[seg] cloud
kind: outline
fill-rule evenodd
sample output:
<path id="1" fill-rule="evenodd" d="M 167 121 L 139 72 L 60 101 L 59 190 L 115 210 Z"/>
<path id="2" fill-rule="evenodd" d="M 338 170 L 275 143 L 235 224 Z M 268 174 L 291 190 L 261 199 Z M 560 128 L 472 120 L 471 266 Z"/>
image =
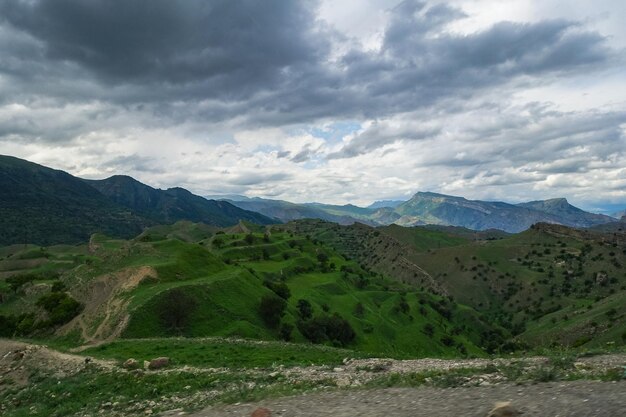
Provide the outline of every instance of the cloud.
<path id="1" fill-rule="evenodd" d="M 149 7 L 137 0 L 0 0 L 0 152 L 26 157 L 93 178 L 124 172 L 156 186 L 184 186 L 201 193 L 235 192 L 307 201 L 360 202 L 409 195 L 419 189 L 459 193 L 470 197 L 533 198 L 569 192 L 585 202 L 600 193 L 619 200 L 624 177 L 626 106 L 623 52 L 615 47 L 626 42 L 613 39 L 598 25 L 562 7 L 530 1 L 526 7 L 545 11 L 539 16 L 501 19 L 488 7 L 472 1 L 369 1 L 341 4 L 342 17 L 333 16 L 332 2 L 302 1 L 189 1 L 152 0 Z M 593 102 L 582 95 L 592 92 Z M 566 186 L 567 177 L 577 186 Z"/>
<path id="2" fill-rule="evenodd" d="M 20 83 L 36 77 L 59 79 L 67 71 L 68 80 L 80 80 L 83 89 L 69 94 L 97 95 L 98 99 L 119 104 L 141 103 L 155 114 L 179 120 L 193 118 L 217 122 L 242 118 L 253 125 L 275 125 L 312 122 L 331 117 L 381 117 L 430 105 L 446 98 L 476 94 L 486 88 L 509 84 L 520 76 L 545 76 L 600 64 L 611 58 L 601 35 L 584 31 L 574 22 L 554 20 L 523 24 L 503 22 L 483 31 L 463 36 L 442 31 L 445 25 L 465 16 L 460 10 L 441 4 L 430 7 L 422 2 L 406 1 L 391 10 L 380 51 L 364 52 L 356 44 L 337 61 L 331 61 L 331 45 L 337 34 L 315 19 L 315 2 L 243 2 L 190 0 L 185 3 L 155 0 L 147 10 L 138 0 L 50 0 L 46 1 L 0 0 L 0 13 L 4 30 L 24 39 L 27 44 L 19 54 L 11 45 L 4 45 L 3 53 L 13 57 L 13 71 L 4 74 Z M 69 97 L 44 82 L 34 94 Z"/>

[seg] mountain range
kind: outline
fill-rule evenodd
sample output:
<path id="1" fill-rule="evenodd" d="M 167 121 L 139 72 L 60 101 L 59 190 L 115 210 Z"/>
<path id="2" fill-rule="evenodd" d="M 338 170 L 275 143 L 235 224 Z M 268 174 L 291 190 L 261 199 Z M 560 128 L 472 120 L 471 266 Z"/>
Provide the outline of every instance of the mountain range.
<path id="1" fill-rule="evenodd" d="M 67 173 L 13 157 L 0 155 L 0 245 L 29 242 L 44 245 L 63 243 L 77 243 L 87 241 L 93 233 L 100 232 L 113 237 L 127 238 L 137 235 L 146 227 L 186 219 L 218 226 L 236 225 L 241 219 L 259 224 L 270 224 L 276 222 L 258 213 L 243 210 L 224 201 L 208 200 L 181 188 L 163 190 L 155 189 L 129 177 L 117 176 L 98 181 L 83 180 Z"/>
<path id="2" fill-rule="evenodd" d="M 517 204 L 473 200 L 428 192 L 419 192 L 407 201 L 387 200 L 374 203 L 368 207 L 314 203 L 299 204 L 281 200 L 232 196 L 215 200 L 195 195 L 183 188 L 155 189 L 128 176 L 118 175 L 102 180 L 85 180 L 61 171 L 9 156 L 0 156 L 0 245 L 29 242 L 43 245 L 84 242 L 96 231 L 114 237 L 129 238 L 138 234 L 146 227 L 159 224 L 171 224 L 183 219 L 220 227 L 236 225 L 241 220 L 263 225 L 308 218 L 320 219 L 344 225 L 357 222 L 372 226 L 390 225 L 413 226 L 426 225 L 457 226 L 478 231 L 496 229 L 511 233 L 523 231 L 540 222 L 583 228 L 614 223 L 616 219 L 608 216 L 586 212 L 571 205 L 563 198 Z"/>
<path id="3" fill-rule="evenodd" d="M 345 225 L 359 222 L 373 226 L 396 224 L 403 226 L 433 225 L 456 226 L 477 230 L 499 229 L 511 233 L 520 232 L 539 222 L 553 223 L 574 227 L 589 227 L 614 222 L 615 218 L 608 216 L 586 212 L 573 206 L 564 198 L 515 204 L 474 200 L 428 192 L 419 192 L 406 202 L 393 201 L 377 202 L 366 208 L 358 207 L 350 204 L 341 206 L 316 203 L 297 204 L 284 201 L 255 198 L 251 199 L 231 196 L 226 200 L 241 208 L 258 212 L 285 222 L 305 218 L 317 218 Z"/>

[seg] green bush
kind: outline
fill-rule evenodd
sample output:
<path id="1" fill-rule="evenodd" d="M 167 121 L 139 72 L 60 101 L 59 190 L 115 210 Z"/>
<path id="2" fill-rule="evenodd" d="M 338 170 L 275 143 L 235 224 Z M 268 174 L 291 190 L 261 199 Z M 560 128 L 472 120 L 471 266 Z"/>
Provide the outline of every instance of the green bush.
<path id="1" fill-rule="evenodd" d="M 286 301 L 292 295 L 288 287 L 284 282 L 271 280 L 264 280 L 264 284 L 267 288 L 271 290 L 277 295 Z"/>
<path id="2" fill-rule="evenodd" d="M 305 338 L 314 343 L 320 343 L 328 341 L 340 346 L 346 346 L 355 340 L 356 334 L 348 321 L 344 319 L 336 313 L 335 314 L 318 316 L 307 321 L 299 321 L 298 328 Z"/>
<path id="3" fill-rule="evenodd" d="M 264 322 L 271 328 L 276 328 L 285 312 L 287 305 L 286 301 L 284 299 L 273 294 L 269 294 L 262 297 L 259 306 L 259 313 Z"/>
<path id="4" fill-rule="evenodd" d="M 64 324 L 68 322 L 82 311 L 83 306 L 66 293 L 62 292 L 52 292 L 39 298 L 35 305 L 42 308 L 48 313 L 48 321 L 43 323 L 42 326 L 46 327 Z"/>
<path id="5" fill-rule="evenodd" d="M 182 289 L 174 289 L 167 292 L 159 303 L 159 315 L 162 323 L 167 330 L 173 333 L 182 334 L 189 323 L 192 315 L 197 306 L 196 301 Z"/>
<path id="6" fill-rule="evenodd" d="M 304 299 L 299 299 L 297 303 L 297 307 L 299 315 L 302 320 L 306 320 L 311 319 L 313 310 L 312 311 L 312 306 L 310 302 Z"/>

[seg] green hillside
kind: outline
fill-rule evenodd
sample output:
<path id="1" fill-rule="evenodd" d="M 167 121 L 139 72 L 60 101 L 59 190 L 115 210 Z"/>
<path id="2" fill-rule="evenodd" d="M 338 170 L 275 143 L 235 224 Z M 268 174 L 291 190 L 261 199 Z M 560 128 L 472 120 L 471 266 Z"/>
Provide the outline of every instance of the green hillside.
<path id="1" fill-rule="evenodd" d="M 446 298 L 415 290 L 364 269 L 318 241 L 274 227 L 266 233 L 249 234 L 214 232 L 201 225 L 182 223 L 173 226 L 152 228 L 130 241 L 111 240 L 102 236 L 93 238 L 90 247 L 52 248 L 46 250 L 50 255 L 34 268 L 11 269 L 8 275 L 15 277 L 45 269 L 59 270 L 56 276 L 37 277 L 14 291 L 6 286 L 2 288 L 4 300 L 0 312 L 6 317 L 31 313 L 32 328 L 21 320 L 13 334 L 35 337 L 53 337 L 78 343 L 115 338 L 190 337 L 221 336 L 268 340 L 284 340 L 348 347 L 358 351 L 402 357 L 431 355 L 438 356 L 481 355 L 491 342 L 495 329 L 469 308 L 451 302 Z M 40 298 L 52 292 L 52 287 L 57 281 L 63 284 L 71 296 L 84 306 L 78 317 L 60 327 L 41 326 L 40 319 L 45 313 L 37 304 Z M 4 249 L 0 266 L 9 269 L 8 265 L 29 252 L 43 250 L 36 247 Z M 260 312 L 261 300 L 265 297 L 277 305 L 286 297 L 284 312 L 276 315 Z M 74 254 L 64 268 L 58 267 L 65 259 L 64 250 Z"/>
<path id="2" fill-rule="evenodd" d="M 73 244 L 86 242 L 93 233 L 100 233 L 119 238 L 132 238 L 147 227 L 158 224 L 169 224 L 183 219 L 222 227 L 236 224 L 242 220 L 263 224 L 276 223 L 261 214 L 240 209 L 227 202 L 207 200 L 181 188 L 158 190 L 125 176 L 118 176 L 99 181 L 86 181 L 59 170 L 55 170 L 17 158 L 0 155 L 0 245 L 19 243 L 35 243 L 40 245 Z"/>
<path id="3" fill-rule="evenodd" d="M 146 226 L 153 223 L 114 203 L 81 180 L 66 173 L 12 157 L 0 155 L 0 231 L 0 245 L 15 243 L 37 243 L 43 245 L 85 242 L 92 233 L 99 232 L 111 235 L 129 238 L 137 234 Z"/>
<path id="4" fill-rule="evenodd" d="M 258 213 L 241 209 L 225 201 L 208 200 L 192 193 L 182 188 L 172 188 L 165 190 L 156 189 L 146 185 L 130 177 L 118 175 L 102 180 L 89 180 L 88 183 L 117 204 L 133 211 L 132 212 L 150 219 L 154 222 L 162 224 L 167 224 L 182 220 L 204 223 L 217 226 L 225 226 L 232 225 L 241 220 L 249 221 L 259 224 L 271 224 L 276 222 L 269 218 Z"/>
<path id="5" fill-rule="evenodd" d="M 508 330 L 518 344 L 532 346 L 601 346 L 626 343 L 626 234 L 616 231 L 609 234 L 577 230 L 561 226 L 540 224 L 525 232 L 515 235 L 495 237 L 489 236 L 482 240 L 469 240 L 438 230 L 425 230 L 421 227 L 407 228 L 395 227 L 372 228 L 363 225 L 341 226 L 320 222 L 298 222 L 289 226 L 335 247 L 341 253 L 369 266 L 372 270 L 437 293 L 450 296 L 460 304 L 470 306 L 489 321 Z"/>
<path id="6" fill-rule="evenodd" d="M 94 234 L 88 245 L 39 247 L 34 245 L 16 245 L 0 248 L 0 314 L 3 335 L 42 338 L 72 345 L 105 341 L 179 337 L 198 338 L 214 336 L 328 345 L 370 354 L 400 357 L 482 355 L 486 353 L 554 346 L 593 348 L 626 343 L 626 249 L 620 236 L 541 224 L 521 234 L 473 240 L 445 229 L 387 227 L 375 228 L 360 224 L 342 226 L 317 220 L 304 220 L 283 225 L 259 226 L 243 223 L 227 229 L 186 222 L 150 228 L 129 241 Z"/>

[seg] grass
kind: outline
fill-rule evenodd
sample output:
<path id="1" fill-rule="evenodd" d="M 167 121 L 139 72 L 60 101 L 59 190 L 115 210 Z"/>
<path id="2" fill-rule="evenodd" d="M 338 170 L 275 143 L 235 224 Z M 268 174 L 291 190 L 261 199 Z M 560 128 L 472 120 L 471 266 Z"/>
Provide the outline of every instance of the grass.
<path id="1" fill-rule="evenodd" d="M 175 366 L 190 366 L 215 368 L 224 367 L 233 369 L 256 368 L 271 368 L 278 365 L 287 366 L 336 365 L 341 364 L 344 358 L 357 358 L 366 356 L 361 353 L 348 350 L 308 344 L 298 344 L 279 342 L 264 342 L 220 339 L 216 338 L 204 339 L 164 338 L 166 339 L 143 339 L 121 340 L 85 350 L 81 354 L 103 359 L 112 359 L 122 362 L 131 357 L 140 361 L 152 359 L 161 356 L 166 356 L 170 358 Z"/>
<path id="2" fill-rule="evenodd" d="M 0 400 L 5 408 L 2 412 L 3 417 L 17 417 L 39 415 L 58 417 L 78 414 L 82 415 L 103 412 L 107 415 L 136 415 L 143 414 L 149 409 L 155 413 L 182 407 L 188 410 L 199 409 L 218 402 L 231 403 L 256 400 L 262 398 L 292 394 L 310 390 L 316 387 L 329 385 L 327 381 L 320 381 L 298 384 L 292 384 L 280 375 L 276 376 L 232 372 L 224 373 L 196 373 L 183 371 L 163 373 L 131 373 L 124 371 L 103 372 L 88 368 L 74 375 L 59 379 L 36 373 L 31 376 L 31 384 L 25 389 L 10 388 L 0 392 Z"/>

